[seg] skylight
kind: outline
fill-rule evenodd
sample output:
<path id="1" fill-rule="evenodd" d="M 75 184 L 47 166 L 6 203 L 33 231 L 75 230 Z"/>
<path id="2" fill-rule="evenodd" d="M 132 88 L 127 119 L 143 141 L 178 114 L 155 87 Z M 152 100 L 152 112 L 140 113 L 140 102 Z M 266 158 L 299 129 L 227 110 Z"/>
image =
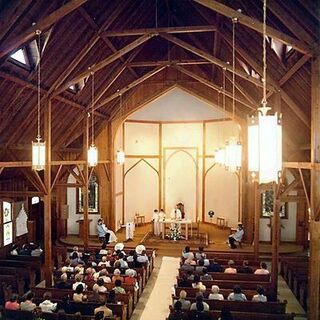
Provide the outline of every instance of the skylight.
<path id="1" fill-rule="evenodd" d="M 21 63 L 26 65 L 27 63 L 24 53 L 22 49 L 17 50 L 15 53 L 14 52 L 11 56 L 11 58 Z"/>

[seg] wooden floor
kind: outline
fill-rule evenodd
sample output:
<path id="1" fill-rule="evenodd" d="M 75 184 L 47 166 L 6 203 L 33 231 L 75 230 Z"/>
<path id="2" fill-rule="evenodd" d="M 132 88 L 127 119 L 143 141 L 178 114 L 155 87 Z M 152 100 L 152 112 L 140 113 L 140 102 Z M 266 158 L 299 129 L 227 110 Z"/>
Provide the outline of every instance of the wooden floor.
<path id="1" fill-rule="evenodd" d="M 130 241 L 130 246 L 135 246 L 142 242 L 149 247 L 153 247 L 157 249 L 157 254 L 165 256 L 180 256 L 181 250 L 187 245 L 194 247 L 199 246 L 200 242 L 196 237 L 198 230 L 193 230 L 193 237 L 191 237 L 190 241 L 182 240 L 175 241 L 171 240 L 163 240 L 152 235 L 152 224 L 144 224 L 146 225 L 136 227 L 134 236 L 134 240 Z M 215 225 L 205 224 L 201 223 L 199 227 L 199 232 L 203 234 L 208 233 L 209 244 L 205 248 L 218 251 L 228 251 L 253 252 L 253 245 L 244 243 L 242 248 L 232 249 L 229 248 L 226 242 L 229 234 L 229 229 L 225 229 L 219 228 Z M 293 243 L 284 243 L 280 245 L 280 254 L 285 254 L 299 252 L 303 250 L 302 246 L 299 246 Z M 83 245 L 83 241 L 78 236 L 70 235 L 65 238 L 60 238 L 60 244 L 70 246 L 79 245 L 79 246 Z M 264 255 L 271 255 L 271 244 L 261 243 L 260 246 L 260 253 Z M 125 229 L 122 229 L 116 233 L 119 242 L 125 242 Z M 95 236 L 89 238 L 89 245 L 100 247 L 100 243 Z"/>

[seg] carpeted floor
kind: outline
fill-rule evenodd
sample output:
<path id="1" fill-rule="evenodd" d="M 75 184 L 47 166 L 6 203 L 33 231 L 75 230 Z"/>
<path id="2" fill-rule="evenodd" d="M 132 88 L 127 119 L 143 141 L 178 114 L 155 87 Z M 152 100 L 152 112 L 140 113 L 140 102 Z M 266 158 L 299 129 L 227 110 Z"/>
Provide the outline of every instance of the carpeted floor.
<path id="1" fill-rule="evenodd" d="M 130 320 L 139 320 L 162 319 L 166 319 L 169 313 L 169 306 L 171 303 L 171 289 L 176 280 L 177 272 L 179 265 L 179 258 L 163 256 L 164 257 L 157 257 L 155 263 L 155 268 L 143 292 Z"/>

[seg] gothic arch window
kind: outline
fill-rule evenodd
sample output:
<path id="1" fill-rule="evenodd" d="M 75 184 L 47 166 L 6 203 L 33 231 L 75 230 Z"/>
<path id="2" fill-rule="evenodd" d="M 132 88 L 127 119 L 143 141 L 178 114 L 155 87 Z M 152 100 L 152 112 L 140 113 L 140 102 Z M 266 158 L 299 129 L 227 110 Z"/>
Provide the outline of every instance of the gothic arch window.
<path id="1" fill-rule="evenodd" d="M 99 212 L 99 186 L 97 176 L 93 173 L 92 172 L 88 185 L 88 212 L 91 214 L 98 214 Z M 78 195 L 77 200 L 78 198 L 78 213 L 83 213 L 83 193 L 81 188 L 79 188 L 77 193 Z"/>

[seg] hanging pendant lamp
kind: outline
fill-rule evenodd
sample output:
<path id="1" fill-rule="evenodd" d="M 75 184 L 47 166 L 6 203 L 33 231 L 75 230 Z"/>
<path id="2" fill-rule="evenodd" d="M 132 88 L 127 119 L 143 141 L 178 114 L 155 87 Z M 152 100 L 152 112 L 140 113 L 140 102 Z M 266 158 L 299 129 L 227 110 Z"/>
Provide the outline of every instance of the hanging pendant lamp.
<path id="1" fill-rule="evenodd" d="M 90 147 L 88 149 L 88 153 L 87 157 L 88 165 L 91 167 L 95 167 L 98 163 L 98 150 L 94 143 L 94 103 L 95 105 L 94 96 L 94 74 L 93 72 L 91 73 L 92 77 L 92 111 L 91 115 L 92 121 L 91 130 L 92 128 L 91 138 L 92 138 Z"/>
<path id="2" fill-rule="evenodd" d="M 267 84 L 266 72 L 267 68 L 266 51 L 266 0 L 264 0 L 263 7 L 263 98 L 261 107 L 258 108 L 258 116 L 248 118 L 248 169 L 254 179 L 261 183 L 267 183 L 276 182 L 277 184 L 282 168 L 282 132 L 281 115 L 276 113 L 272 115 L 267 113 L 272 109 L 267 104 L 267 96 L 266 92 Z"/>
<path id="3" fill-rule="evenodd" d="M 44 141 L 40 141 L 42 140 L 40 132 L 41 128 L 41 86 L 41 63 L 40 65 L 41 59 L 41 38 L 40 40 L 41 31 L 37 29 L 36 34 L 38 37 L 38 50 L 39 54 L 38 69 L 38 73 L 37 96 L 37 136 L 36 141 L 32 141 L 32 169 L 35 170 L 40 171 L 45 169 L 46 159 L 46 145 Z"/>
<path id="4" fill-rule="evenodd" d="M 235 137 L 231 137 L 226 143 L 225 156 L 225 163 L 226 169 L 232 172 L 235 172 L 241 168 L 242 156 L 242 146 L 240 141 Z M 237 18 L 233 18 L 232 21 L 233 30 L 232 35 L 232 57 L 233 61 L 232 68 L 232 107 L 233 121 L 235 121 L 235 26 L 238 20 Z"/>

